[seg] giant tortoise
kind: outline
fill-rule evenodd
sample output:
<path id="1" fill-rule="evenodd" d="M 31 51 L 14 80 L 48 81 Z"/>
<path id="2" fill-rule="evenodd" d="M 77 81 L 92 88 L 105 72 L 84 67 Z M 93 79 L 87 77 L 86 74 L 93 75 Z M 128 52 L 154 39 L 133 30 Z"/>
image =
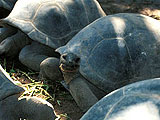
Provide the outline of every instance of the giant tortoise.
<path id="1" fill-rule="evenodd" d="M 21 119 L 36 120 L 54 120 L 55 118 L 53 106 L 49 103 L 48 102 L 36 97 L 25 97 L 19 98 L 24 91 L 25 90 L 21 87 L 14 84 L 15 83 L 0 65 L 0 119 L 3 120 L 20 120 L 21 117 Z"/>
<path id="2" fill-rule="evenodd" d="M 15 5 L 12 11 L 8 17 L 0 21 L 1 25 L 2 25 L 11 29 L 16 29 L 17 33 L 15 34 L 13 33 L 7 36 L 10 36 L 3 39 L 0 46 L 0 54 L 5 54 L 9 56 L 14 56 L 17 52 L 21 50 L 19 57 L 19 59 L 23 64 L 32 69 L 36 71 L 40 71 L 40 65 L 43 60 L 42 69 L 43 69 L 45 65 L 47 66 L 46 70 L 53 74 L 51 78 L 56 76 L 55 72 L 58 68 L 59 60 L 59 55 L 54 50 L 59 47 L 66 44 L 74 35 L 87 25 L 95 20 L 100 17 L 105 16 L 105 14 L 97 1 L 98 0 L 26 0 L 18 0 Z M 48 60 L 47 57 L 53 57 Z M 47 71 L 41 70 L 45 73 Z M 47 67 L 52 65 L 53 67 Z"/>
<path id="3" fill-rule="evenodd" d="M 128 85 L 114 91 L 107 95 L 102 99 L 98 102 L 86 112 L 80 120 L 159 120 L 160 118 L 160 112 L 159 114 L 160 108 L 160 78 L 156 78 L 154 79 L 146 80 L 134 83 L 130 85 Z"/>
<path id="4" fill-rule="evenodd" d="M 57 50 L 61 55 L 61 63 L 60 67 L 63 73 L 65 81 L 73 97 L 77 103 L 84 111 L 86 110 L 95 103 L 103 96 L 107 93 L 113 90 L 122 86 L 139 80 L 152 78 L 160 76 L 160 61 L 160 22 L 150 17 L 143 15 L 139 14 L 127 13 L 120 13 L 100 18 L 84 28 L 64 46 L 57 49 Z"/>

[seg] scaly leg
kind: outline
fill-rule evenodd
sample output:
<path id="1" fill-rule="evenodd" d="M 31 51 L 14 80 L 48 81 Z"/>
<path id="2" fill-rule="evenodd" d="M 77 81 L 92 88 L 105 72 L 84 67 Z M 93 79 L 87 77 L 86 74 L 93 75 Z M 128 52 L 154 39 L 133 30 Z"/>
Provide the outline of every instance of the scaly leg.
<path id="1" fill-rule="evenodd" d="M 22 48 L 28 44 L 30 44 L 31 40 L 31 39 L 28 38 L 23 32 L 19 31 L 15 34 L 11 36 L 9 35 L 11 35 L 9 31 L 5 31 L 7 32 L 3 31 L 7 34 L 3 35 L 0 36 L 2 38 L 0 38 L 2 42 L 0 44 L 0 55 L 4 54 L 5 55 L 11 57 L 13 57 L 19 53 Z M 9 36 L 11 37 L 8 37 Z M 3 39 L 5 40 L 2 40 Z"/>

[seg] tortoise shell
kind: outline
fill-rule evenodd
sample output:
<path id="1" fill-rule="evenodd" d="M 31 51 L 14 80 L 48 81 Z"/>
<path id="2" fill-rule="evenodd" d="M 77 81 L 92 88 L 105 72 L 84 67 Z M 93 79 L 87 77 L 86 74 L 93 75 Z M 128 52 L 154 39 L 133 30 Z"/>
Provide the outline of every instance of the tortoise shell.
<path id="1" fill-rule="evenodd" d="M 46 45 L 54 49 L 59 47 L 65 44 L 79 31 L 85 26 L 100 17 L 105 16 L 105 14 L 99 4 L 96 0 L 20 0 L 18 1 L 17 1 L 14 8 L 8 17 L 1 21 L 2 22 L 1 24 L 5 23 L 14 26 L 18 28 L 28 35 L 31 39 Z"/>
<path id="2" fill-rule="evenodd" d="M 19 97 L 24 91 L 24 89 L 23 88 L 18 86 L 14 84 L 14 82 L 10 77 L 7 72 L 3 69 L 1 65 L 0 66 L 0 100 L 2 100 L 11 95 L 18 94 L 19 94 Z"/>
<path id="3" fill-rule="evenodd" d="M 160 50 L 160 22 L 150 17 L 145 16 L 140 14 L 124 13 L 119 14 L 111 15 L 104 17 L 98 19 L 83 29 L 70 40 L 65 46 L 61 47 L 56 50 L 61 54 L 68 53 L 72 53 L 77 55 L 80 59 L 80 66 L 79 71 L 88 81 L 104 91 L 108 92 L 129 83 L 140 80 L 145 79 L 156 77 L 160 75 L 160 69 L 159 71 L 160 64 L 158 60 L 160 60 L 159 52 Z"/>
<path id="4" fill-rule="evenodd" d="M 160 105 L 160 78 L 156 78 L 156 79 L 145 80 L 128 85 L 114 91 L 104 97 L 87 111 L 81 119 L 82 120 L 138 120 L 142 119 L 149 120 L 155 119 L 156 120 L 160 119 L 159 115 Z"/>

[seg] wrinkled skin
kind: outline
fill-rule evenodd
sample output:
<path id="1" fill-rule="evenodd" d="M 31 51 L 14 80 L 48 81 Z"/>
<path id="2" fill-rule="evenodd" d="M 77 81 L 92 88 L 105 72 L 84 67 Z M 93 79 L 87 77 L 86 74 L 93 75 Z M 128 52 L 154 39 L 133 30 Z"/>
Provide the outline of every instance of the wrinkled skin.
<path id="1" fill-rule="evenodd" d="M 79 73 L 80 59 L 78 56 L 72 53 L 64 53 L 66 54 L 62 54 L 60 58 L 60 65 L 61 71 L 62 71 L 66 86 L 75 100 L 78 105 L 83 112 L 85 112 L 93 105 L 97 102 L 98 102 L 98 98 L 99 99 L 106 94 L 106 93 L 102 91 L 89 82 Z"/>
<path id="2" fill-rule="evenodd" d="M 1 41 L 0 46 L 0 54 L 6 54 L 8 56 L 12 56 L 12 57 L 16 56 L 23 47 L 30 43 L 31 43 L 31 39 L 22 32 L 20 31 L 18 31 L 14 28 L 0 28 L 0 43 Z"/>
<path id="3" fill-rule="evenodd" d="M 6 26 L 1 24 L 0 27 L 0 54 L 6 54 L 8 56 L 13 56 L 17 55 L 20 50 L 26 45 L 30 43 L 30 39 L 22 32 L 13 27 L 8 26 L 8 25 Z M 0 17 L 1 19 L 8 16 L 9 14 L 12 10 L 17 0 L 1 0 L 0 3 Z M 23 41 L 24 39 L 24 43 Z"/>

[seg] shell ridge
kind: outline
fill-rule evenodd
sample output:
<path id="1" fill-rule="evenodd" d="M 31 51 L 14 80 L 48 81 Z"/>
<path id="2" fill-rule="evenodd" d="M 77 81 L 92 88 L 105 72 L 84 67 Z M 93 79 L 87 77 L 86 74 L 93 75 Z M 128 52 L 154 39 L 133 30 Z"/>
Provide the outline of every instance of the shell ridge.
<path id="1" fill-rule="evenodd" d="M 117 104 L 121 102 L 124 98 L 124 96 L 116 102 L 109 110 L 104 119 L 105 120 L 107 120 L 110 114 L 116 106 Z"/>
<path id="2" fill-rule="evenodd" d="M 13 22 L 12 23 L 15 21 L 26 22 L 27 24 L 27 22 L 31 23 L 31 21 L 29 20 L 25 20 L 14 18 L 9 18 L 11 17 L 7 18 L 8 19 L 9 19 L 10 24 L 12 20 Z M 16 26 L 14 24 L 11 25 Z"/>
<path id="3" fill-rule="evenodd" d="M 70 21 L 69 23 L 69 19 L 65 11 L 66 9 L 67 11 L 67 7 L 61 2 L 62 3 L 64 8 L 62 8 L 62 5 L 57 4 L 59 8 L 61 8 L 62 11 L 67 21 L 67 23 L 68 23 L 71 30 L 72 32 Z"/>
<path id="4" fill-rule="evenodd" d="M 31 21 L 33 24 L 33 22 L 37 15 L 40 8 L 41 8 L 42 4 L 42 2 L 38 7 Z"/>
<path id="5" fill-rule="evenodd" d="M 126 95 L 125 91 L 125 87 L 121 88 L 123 89 L 123 96 L 125 96 Z"/>
<path id="6" fill-rule="evenodd" d="M 50 38 L 57 39 L 62 39 L 66 37 L 75 32 L 79 31 L 79 29 L 71 31 L 71 32 L 62 37 L 59 37 L 57 38 L 47 35 L 43 32 L 36 28 L 34 24 L 31 22 L 32 26 L 32 28 L 33 26 L 35 30 L 45 36 L 49 36 Z"/>
<path id="7" fill-rule="evenodd" d="M 99 34 L 97 35 L 101 35 L 100 36 L 103 40 L 98 42 L 92 49 L 90 53 L 91 53 L 87 58 L 86 61 L 87 67 L 92 71 L 98 76 L 99 79 L 100 77 L 101 81 L 105 81 L 107 80 L 105 79 L 101 76 L 98 74 L 97 73 L 95 70 L 93 70 L 88 61 L 90 57 L 92 54 L 92 51 L 104 40 L 109 40 L 107 39 L 103 39 L 102 35 L 98 32 L 97 31 L 95 27 L 91 27 L 96 30 L 94 31 Z M 109 84 L 114 84 L 110 81 L 108 81 Z M 102 88 L 98 87 L 98 88 L 103 90 L 104 91 Z M 94 85 L 93 82 L 92 84 Z M 114 37 L 113 39 L 115 39 Z M 110 39 L 110 38 L 109 37 L 109 39 Z M 80 52 L 81 52 L 81 51 L 80 50 Z M 84 75 L 84 77 L 85 77 L 85 76 Z M 102 83 L 103 83 L 104 82 L 102 82 Z M 113 87 L 112 86 L 112 88 L 113 88 Z"/>
<path id="8" fill-rule="evenodd" d="M 32 29 L 28 34 L 28 35 L 32 34 L 35 30 L 36 29 Z"/>
<path id="9" fill-rule="evenodd" d="M 127 51 L 129 57 L 132 65 L 133 62 L 132 57 L 131 57 L 129 48 L 125 39 L 127 36 L 130 36 L 128 35 L 126 35 L 123 40 L 124 40 Z"/>
<path id="10" fill-rule="evenodd" d="M 89 25 L 89 21 L 88 14 L 86 8 L 86 7 L 83 0 L 81 0 L 81 2 L 84 8 L 87 20 L 87 21 Z"/>

